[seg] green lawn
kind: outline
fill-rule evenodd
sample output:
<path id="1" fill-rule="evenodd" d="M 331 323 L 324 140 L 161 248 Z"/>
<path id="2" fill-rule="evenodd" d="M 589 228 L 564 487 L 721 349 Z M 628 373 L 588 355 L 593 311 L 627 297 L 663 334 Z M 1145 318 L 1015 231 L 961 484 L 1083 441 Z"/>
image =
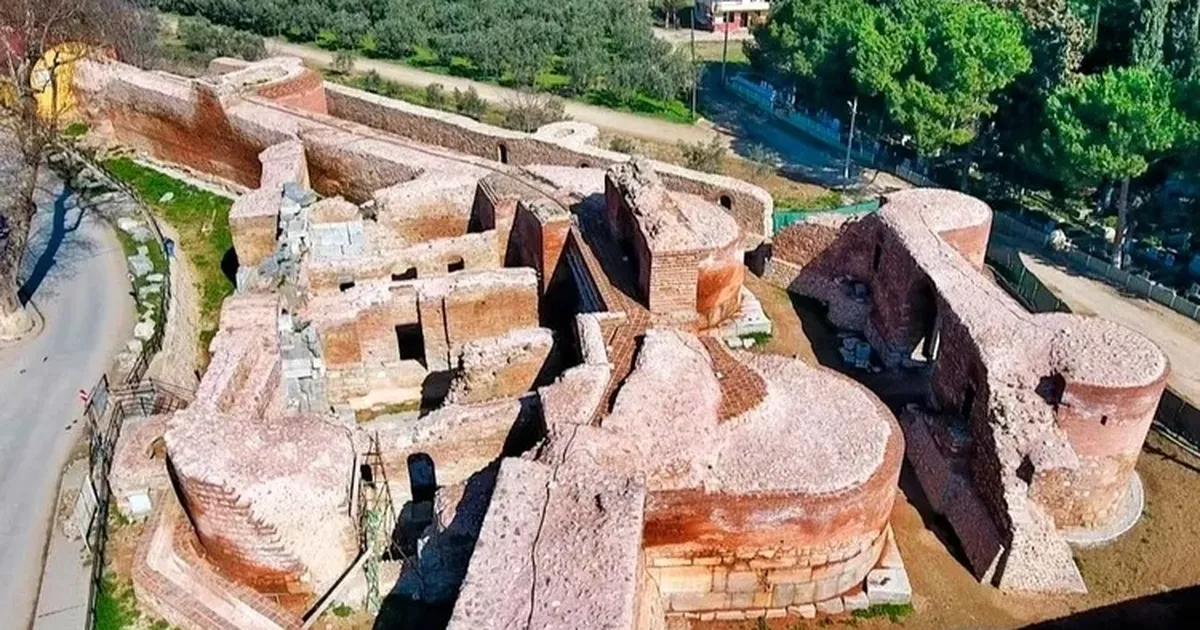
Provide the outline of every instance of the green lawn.
<path id="1" fill-rule="evenodd" d="M 223 301 L 235 288 L 222 270 L 222 260 L 232 247 L 228 218 L 232 201 L 190 185 L 154 169 L 137 164 L 130 158 L 122 157 L 107 161 L 103 166 L 114 176 L 130 184 L 153 210 L 158 217 L 168 223 L 178 232 L 180 239 L 179 247 L 186 252 L 196 275 L 197 289 L 200 296 L 200 362 L 207 364 L 207 346 L 217 329 L 220 308 Z M 169 201 L 160 201 L 167 192 L 175 196 Z"/>

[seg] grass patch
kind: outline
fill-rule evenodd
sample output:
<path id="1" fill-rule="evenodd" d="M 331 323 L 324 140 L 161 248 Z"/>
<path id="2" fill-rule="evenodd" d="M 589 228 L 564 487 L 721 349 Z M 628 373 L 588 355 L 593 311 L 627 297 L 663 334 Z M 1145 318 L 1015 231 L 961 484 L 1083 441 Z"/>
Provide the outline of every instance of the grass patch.
<path id="1" fill-rule="evenodd" d="M 402 403 L 398 403 L 381 405 L 376 405 L 369 408 L 356 410 L 355 417 L 357 423 L 365 423 L 382 416 L 396 414 L 421 411 L 422 403 L 419 399 Z"/>
<path id="2" fill-rule="evenodd" d="M 86 123 L 80 121 L 76 121 L 69 124 L 62 132 L 63 135 L 69 138 L 76 138 L 84 135 L 88 132 L 89 128 Z"/>
<path id="3" fill-rule="evenodd" d="M 782 212 L 829 210 L 844 205 L 841 193 L 829 191 L 817 195 L 802 197 L 798 197 L 787 195 L 781 195 L 774 198 L 775 212 Z"/>
<path id="4" fill-rule="evenodd" d="M 354 612 L 353 608 L 346 604 L 339 601 L 330 608 L 330 612 L 336 617 L 341 618 L 345 618 L 349 616 Z"/>
<path id="5" fill-rule="evenodd" d="M 93 627 L 97 630 L 123 630 L 132 627 L 139 618 L 139 614 L 136 608 L 136 601 L 132 586 L 118 583 L 112 574 L 106 572 L 102 579 L 101 586 L 96 595 Z"/>
<path id="6" fill-rule="evenodd" d="M 898 623 L 908 616 L 912 614 L 914 610 L 911 604 L 877 604 L 865 609 L 852 611 L 853 618 L 867 619 L 887 617 L 892 623 Z"/>
<path id="7" fill-rule="evenodd" d="M 753 340 L 755 346 L 764 345 L 768 343 L 772 338 L 772 334 L 767 332 L 753 332 L 741 335 L 740 336 L 741 339 L 749 339 Z"/>
<path id="8" fill-rule="evenodd" d="M 216 332 L 220 308 L 223 300 L 233 292 L 234 286 L 222 271 L 222 260 L 233 247 L 227 218 L 233 201 L 190 185 L 154 169 L 140 165 L 126 156 L 106 161 L 104 166 L 112 175 L 128 183 L 154 211 L 157 216 L 171 225 L 179 235 L 179 247 L 186 252 L 194 270 L 200 301 L 200 361 L 203 366 L 208 362 L 207 343 Z M 161 201 L 168 192 L 174 196 L 168 201 Z"/>

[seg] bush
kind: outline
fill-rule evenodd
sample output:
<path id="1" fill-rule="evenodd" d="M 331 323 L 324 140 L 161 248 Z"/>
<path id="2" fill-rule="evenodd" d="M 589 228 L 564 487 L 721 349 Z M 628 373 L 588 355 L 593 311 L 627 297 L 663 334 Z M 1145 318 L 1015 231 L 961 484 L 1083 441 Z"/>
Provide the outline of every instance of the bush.
<path id="1" fill-rule="evenodd" d="M 680 142 L 679 147 L 682 153 L 685 166 L 691 169 L 709 173 L 721 173 L 722 165 L 727 150 L 719 137 L 714 137 L 708 143 L 700 142 L 689 144 Z"/>
<path id="2" fill-rule="evenodd" d="M 443 85 L 439 83 L 432 83 L 426 86 L 425 91 L 426 104 L 430 107 L 437 108 L 442 108 L 445 103 L 445 90 Z"/>
<path id="3" fill-rule="evenodd" d="M 544 94 L 522 91 L 514 98 L 507 100 L 503 120 L 503 126 L 510 129 L 527 132 L 532 132 L 544 125 L 566 119 L 564 102 L 560 99 Z"/>
<path id="4" fill-rule="evenodd" d="M 374 70 L 369 70 L 363 77 L 361 81 L 361 88 L 372 93 L 381 93 L 383 90 L 384 81 L 379 73 Z"/>
<path id="5" fill-rule="evenodd" d="M 487 110 L 487 103 L 479 95 L 477 91 L 474 87 L 469 87 L 465 92 L 461 92 L 456 88 L 454 92 L 455 110 L 461 114 L 476 119 L 481 119 Z"/>
<path id="6" fill-rule="evenodd" d="M 639 144 L 633 139 L 623 136 L 614 136 L 609 143 L 609 149 L 616 152 L 627 154 L 634 154 L 640 151 Z"/>
<path id="7" fill-rule="evenodd" d="M 347 49 L 337 50 L 334 56 L 332 64 L 332 70 L 338 73 L 347 75 L 352 73 L 354 68 L 355 56 L 353 51 Z"/>
<path id="8" fill-rule="evenodd" d="M 234 29 L 216 25 L 203 18 L 182 18 L 179 23 L 178 34 L 184 46 L 189 50 L 214 56 L 236 57 L 249 61 L 254 61 L 265 58 L 267 54 L 263 39 L 258 36 Z"/>
<path id="9" fill-rule="evenodd" d="M 751 171 L 755 176 L 760 178 L 768 176 L 776 170 L 776 156 L 768 149 L 762 145 L 758 144 L 752 144 L 748 149 L 745 157 L 751 164 Z"/>

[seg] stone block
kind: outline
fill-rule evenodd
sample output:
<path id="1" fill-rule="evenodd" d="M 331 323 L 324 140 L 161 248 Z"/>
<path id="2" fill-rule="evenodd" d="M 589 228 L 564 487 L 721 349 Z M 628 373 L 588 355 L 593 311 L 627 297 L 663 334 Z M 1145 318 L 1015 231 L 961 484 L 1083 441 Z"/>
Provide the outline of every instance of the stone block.
<path id="1" fill-rule="evenodd" d="M 795 586 L 791 584 L 778 584 L 773 587 L 771 593 L 771 604 L 773 607 L 784 608 L 794 602 L 795 594 Z"/>
<path id="2" fill-rule="evenodd" d="M 676 612 L 686 612 L 709 611 L 728 609 L 730 600 L 729 595 L 725 593 L 711 593 L 689 592 L 685 593 L 676 593 L 668 596 L 669 610 Z"/>
<path id="3" fill-rule="evenodd" d="M 889 525 L 886 533 L 882 551 L 878 564 L 878 566 L 885 568 L 903 568 L 904 564 L 898 547 L 896 543 L 893 529 Z"/>
<path id="4" fill-rule="evenodd" d="M 727 577 L 725 589 L 730 592 L 753 592 L 760 588 L 757 572 L 742 572 L 730 572 Z"/>
<path id="5" fill-rule="evenodd" d="M 766 611 L 765 616 L 768 619 L 773 619 L 786 617 L 787 613 L 786 608 L 773 608 Z"/>
<path id="6" fill-rule="evenodd" d="M 900 566 L 899 568 L 878 568 L 871 571 L 868 575 L 866 581 L 866 593 L 871 605 L 890 604 L 906 604 L 912 601 L 912 589 L 906 571 Z"/>
<path id="7" fill-rule="evenodd" d="M 844 613 L 845 609 L 843 600 L 839 597 L 834 597 L 832 598 L 817 602 L 815 606 L 818 613 L 829 615 Z"/>
<path id="8" fill-rule="evenodd" d="M 739 621 L 747 619 L 747 614 L 743 611 L 731 611 L 728 610 L 724 611 L 717 611 L 715 614 L 715 619 L 724 621 L 726 620 L 735 621 Z"/>
<path id="9" fill-rule="evenodd" d="M 693 592 L 708 592 L 712 590 L 712 569 L 708 567 L 678 566 L 674 567 L 665 567 L 652 569 L 652 574 L 657 573 L 657 580 L 660 591 L 665 594 L 670 593 Z"/>
<path id="10" fill-rule="evenodd" d="M 788 606 L 787 610 L 789 614 L 799 616 L 805 619 L 815 619 L 817 611 L 815 604 L 803 604 L 801 605 Z"/>
<path id="11" fill-rule="evenodd" d="M 842 597 L 844 606 L 847 611 L 864 610 L 870 607 L 871 603 L 868 598 L 868 594 L 860 590 L 846 594 Z"/>
<path id="12" fill-rule="evenodd" d="M 664 557 L 662 558 L 654 558 L 652 561 L 652 566 L 657 567 L 668 567 L 687 566 L 693 564 L 693 562 L 686 558 L 674 558 Z"/>
<path id="13" fill-rule="evenodd" d="M 772 570 L 767 572 L 767 582 L 770 584 L 781 584 L 809 582 L 813 579 L 813 570 L 809 567 L 794 567 L 792 568 L 780 569 Z"/>

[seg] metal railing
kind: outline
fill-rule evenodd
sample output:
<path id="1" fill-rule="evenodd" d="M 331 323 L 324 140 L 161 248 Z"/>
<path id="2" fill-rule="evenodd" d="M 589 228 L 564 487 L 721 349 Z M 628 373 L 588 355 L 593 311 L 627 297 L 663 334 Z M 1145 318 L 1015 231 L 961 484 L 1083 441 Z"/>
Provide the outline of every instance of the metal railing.
<path id="1" fill-rule="evenodd" d="M 877 211 L 881 205 L 880 199 L 876 198 L 866 201 L 825 209 L 790 209 L 781 211 L 777 210 L 772 217 L 775 234 L 791 225 L 809 220 L 813 216 L 817 214 L 835 214 L 852 215 L 865 214 Z"/>
<path id="2" fill-rule="evenodd" d="M 111 490 L 109 478 L 117 443 L 126 419 L 131 416 L 146 416 L 169 412 L 186 406 L 191 400 L 191 390 L 146 377 L 151 361 L 161 349 L 166 326 L 171 312 L 171 261 L 166 244 L 167 240 L 151 210 L 134 189 L 73 146 L 63 146 L 62 150 L 69 158 L 73 166 L 89 168 L 104 179 L 107 186 L 125 195 L 135 203 L 146 224 L 150 226 L 155 236 L 154 246 L 159 247 L 167 266 L 163 278 L 161 291 L 157 293 L 156 313 L 160 314 L 161 320 L 115 388 L 107 375 L 103 375 L 89 393 L 84 412 L 88 439 L 89 481 L 97 505 L 88 523 L 85 541 L 92 554 L 86 616 L 86 628 L 96 627 L 96 604 L 104 583 Z"/>

